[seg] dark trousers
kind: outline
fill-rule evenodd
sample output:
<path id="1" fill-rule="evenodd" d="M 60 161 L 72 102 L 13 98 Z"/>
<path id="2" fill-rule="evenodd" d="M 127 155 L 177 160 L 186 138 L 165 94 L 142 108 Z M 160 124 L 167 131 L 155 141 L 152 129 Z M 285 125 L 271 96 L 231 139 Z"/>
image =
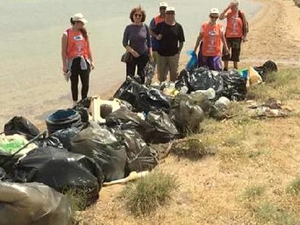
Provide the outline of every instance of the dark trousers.
<path id="1" fill-rule="evenodd" d="M 72 97 L 73 101 L 77 101 L 78 99 L 78 88 L 79 76 L 81 81 L 82 86 L 81 93 L 81 99 L 85 99 L 87 96 L 89 88 L 89 84 L 90 66 L 88 62 L 87 65 L 87 70 L 82 70 L 80 64 L 80 58 L 75 58 L 73 61 L 71 69 L 71 75 L 70 79 L 71 81 L 71 85 Z"/>
<path id="2" fill-rule="evenodd" d="M 146 65 L 149 60 L 149 56 L 145 54 L 137 58 L 133 57 L 133 59 L 131 62 L 127 63 L 126 64 L 126 76 L 134 77 L 136 68 L 137 66 L 137 73 L 139 76 L 141 80 L 141 83 L 144 84 L 145 82 L 145 78 L 144 69 Z"/>

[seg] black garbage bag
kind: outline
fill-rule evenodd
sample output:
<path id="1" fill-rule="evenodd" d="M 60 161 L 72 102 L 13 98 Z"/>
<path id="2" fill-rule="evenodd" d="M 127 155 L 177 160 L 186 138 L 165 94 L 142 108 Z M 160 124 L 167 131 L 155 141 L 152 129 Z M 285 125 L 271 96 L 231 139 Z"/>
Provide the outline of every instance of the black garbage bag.
<path id="1" fill-rule="evenodd" d="M 129 129 L 139 130 L 143 127 L 145 126 L 146 122 L 139 117 L 138 114 L 128 110 L 124 108 L 121 108 L 111 113 L 106 119 L 106 125 L 110 128 L 119 127 L 124 130 Z"/>
<path id="2" fill-rule="evenodd" d="M 89 109 L 90 107 L 91 102 L 92 98 L 93 97 L 88 97 L 84 99 L 79 101 L 74 108 L 75 109 L 84 107 L 83 108 Z"/>
<path id="3" fill-rule="evenodd" d="M 0 167 L 0 181 L 3 181 L 7 176 L 7 175 L 4 169 Z"/>
<path id="4" fill-rule="evenodd" d="M 196 105 L 200 107 L 206 116 L 208 116 L 210 112 L 213 105 L 212 103 L 203 93 L 199 92 L 193 92 L 190 94 L 183 94 L 179 93 L 179 94 L 175 96 L 174 104 L 172 105 L 172 109 L 174 109 L 178 106 L 181 101 L 188 102 L 189 102 L 190 105 Z M 173 112 L 175 111 L 173 110 L 172 110 Z"/>
<path id="5" fill-rule="evenodd" d="M 128 102 L 124 100 L 119 99 L 120 101 L 120 108 L 124 108 L 128 110 L 132 111 L 133 109 L 132 105 Z"/>
<path id="6" fill-rule="evenodd" d="M 100 129 L 88 127 L 79 133 L 72 139 L 71 144 L 71 151 L 78 153 L 83 154 L 94 159 L 101 168 L 106 182 L 119 179 L 124 178 L 125 174 L 126 158 L 126 153 L 125 146 L 119 143 L 115 136 L 111 132 L 106 129 Z"/>
<path id="7" fill-rule="evenodd" d="M 177 90 L 181 90 L 181 88 L 185 86 L 189 88 L 189 81 L 188 83 L 189 74 L 188 70 L 185 69 L 181 71 L 178 77 L 176 82 L 175 83 L 175 87 Z M 190 93 L 190 90 L 188 90 L 188 93 Z"/>
<path id="8" fill-rule="evenodd" d="M 264 82 L 266 81 L 267 77 L 270 73 L 277 72 L 278 70 L 276 63 L 270 60 L 266 61 L 262 66 L 258 66 L 254 67 L 254 68 L 259 74 Z"/>
<path id="9" fill-rule="evenodd" d="M 57 192 L 51 188 L 43 184 L 34 182 L 32 183 L 21 184 L 17 183 L 0 182 L 0 224 L 3 225 L 59 225 L 66 225 L 70 224 L 72 215 L 71 208 L 68 198 L 64 195 Z"/>
<path id="10" fill-rule="evenodd" d="M 168 112 L 170 108 L 170 103 L 166 96 L 160 91 L 154 88 L 148 88 L 150 89 L 145 89 L 141 91 L 138 95 L 137 102 L 137 110 L 142 112 L 146 112 L 147 113 L 151 111 L 164 110 L 162 111 Z"/>
<path id="11" fill-rule="evenodd" d="M 62 143 L 63 147 L 64 148 L 70 151 L 71 149 L 71 139 L 77 135 L 80 131 L 79 129 L 75 127 L 72 127 L 70 128 L 59 130 L 53 133 L 51 136 L 54 137 L 58 138 L 61 143 Z"/>
<path id="12" fill-rule="evenodd" d="M 128 102 L 133 106 L 133 110 L 135 111 L 142 112 L 146 112 L 146 113 L 150 111 L 161 110 L 168 111 L 170 108 L 170 104 L 168 100 L 164 94 L 158 90 L 154 88 L 149 88 L 140 84 L 132 79 L 131 78 L 127 78 L 127 79 L 117 91 L 114 95 L 114 98 L 116 98 L 127 101 Z"/>
<path id="13" fill-rule="evenodd" d="M 162 111 L 150 111 L 146 117 L 146 120 L 141 119 L 136 113 L 123 109 L 119 109 L 107 117 L 106 122 L 107 127 L 112 128 L 116 128 L 124 130 L 136 130 L 142 137 L 146 143 L 165 143 L 171 140 L 179 137 L 179 133 L 174 124 L 166 113 Z"/>
<path id="14" fill-rule="evenodd" d="M 43 137 L 37 140 L 36 143 L 39 148 L 50 146 L 48 147 L 52 146 L 51 147 L 63 149 L 63 145 L 60 140 L 56 137 L 50 135 L 49 137 Z"/>
<path id="15" fill-rule="evenodd" d="M 190 71 L 185 70 L 181 71 L 179 78 L 175 85 L 176 89 L 179 89 L 184 86 L 188 87 L 188 93 L 199 90 L 206 90 L 210 88 L 214 89 L 216 93 L 216 96 L 220 96 L 222 95 L 223 87 L 223 81 L 219 73 L 219 72 L 211 70 L 208 69 L 203 67 L 200 67 Z"/>
<path id="16" fill-rule="evenodd" d="M 162 111 L 152 111 L 147 114 L 146 121 L 149 124 L 145 124 L 145 126 L 141 134 L 146 143 L 151 143 L 155 144 L 162 143 L 166 143 L 170 141 L 179 137 L 180 135 L 175 125 L 171 120 L 171 119 L 168 114 Z"/>
<path id="17" fill-rule="evenodd" d="M 158 159 L 157 158 L 158 156 L 156 151 L 148 145 L 145 142 L 142 138 L 140 134 L 133 130 L 119 130 L 114 133 L 118 140 L 126 146 L 127 163 L 126 166 L 126 174 L 128 174 L 133 171 L 139 172 L 148 170 L 152 170 L 158 163 Z"/>
<path id="18" fill-rule="evenodd" d="M 79 129 L 82 129 L 83 126 L 80 113 L 77 111 L 72 109 L 68 109 L 64 110 L 65 109 L 60 109 L 55 112 L 51 114 L 50 114 L 46 120 L 47 129 L 50 135 L 51 134 L 55 132 L 55 131 L 72 127 L 75 127 Z"/>
<path id="19" fill-rule="evenodd" d="M 19 116 L 14 116 L 9 122 L 5 124 L 4 129 L 4 131 L 5 135 L 10 135 L 17 134 L 24 135 L 28 141 L 29 140 L 30 140 L 40 134 L 40 133 L 39 129 L 28 120 L 26 118 Z"/>
<path id="20" fill-rule="evenodd" d="M 180 101 L 180 102 L 175 109 L 172 109 L 170 113 L 171 117 L 175 124 L 177 128 L 181 133 L 186 134 L 190 132 L 198 132 L 200 128 L 200 124 L 204 119 L 204 113 L 202 109 L 197 105 L 190 104 L 190 102 L 188 101 Z"/>
<path id="21" fill-rule="evenodd" d="M 140 84 L 132 79 L 128 77 L 127 78 L 123 84 L 121 86 L 115 93 L 113 97 L 116 98 L 123 100 L 129 103 L 134 107 L 132 108 L 136 108 L 138 106 L 136 105 L 138 94 L 146 87 L 144 87 Z"/>
<path id="22" fill-rule="evenodd" d="M 229 99 L 235 101 L 241 101 L 245 99 L 246 97 L 247 91 L 246 84 L 246 80 L 241 76 L 237 70 L 233 70 L 231 71 L 221 71 L 220 73 L 223 80 L 224 85 L 223 96 L 227 97 Z"/>
<path id="23" fill-rule="evenodd" d="M 83 155 L 69 152 L 65 149 L 59 149 L 52 147 L 47 147 L 43 148 L 34 149 L 18 161 L 15 165 L 15 170 L 11 176 L 15 182 L 40 182 L 49 186 L 56 190 L 56 191 L 64 193 L 70 191 L 77 193 L 85 193 L 81 196 L 83 203 L 83 208 L 94 203 L 98 199 L 100 190 L 104 179 L 103 174 L 100 167 L 96 164 L 94 160 Z"/>
<path id="24" fill-rule="evenodd" d="M 91 104 L 92 97 L 88 97 L 84 99 L 79 101 L 73 108 L 74 110 L 78 111 L 81 117 L 81 121 L 84 123 L 88 122 L 89 118 L 89 113 L 88 109 L 90 108 L 90 104 Z"/>

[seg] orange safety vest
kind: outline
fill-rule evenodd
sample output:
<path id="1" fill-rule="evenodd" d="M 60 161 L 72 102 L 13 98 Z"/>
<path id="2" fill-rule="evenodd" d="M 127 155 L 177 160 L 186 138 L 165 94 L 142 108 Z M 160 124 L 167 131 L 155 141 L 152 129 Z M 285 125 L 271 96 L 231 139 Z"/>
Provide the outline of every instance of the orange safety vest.
<path id="1" fill-rule="evenodd" d="M 202 54 L 204 56 L 220 56 L 221 54 L 221 40 L 222 26 L 221 24 L 217 24 L 213 25 L 209 23 L 203 23 L 202 26 L 202 34 L 203 36 L 202 41 L 203 39 Z"/>
<path id="2" fill-rule="evenodd" d="M 227 25 L 225 34 L 226 38 L 241 38 L 243 35 L 243 22 L 242 18 L 240 18 L 238 11 L 234 12 L 230 10 L 227 14 Z M 241 12 L 242 14 L 244 13 L 242 12 Z"/>
<path id="3" fill-rule="evenodd" d="M 81 32 L 79 31 L 75 31 L 70 28 L 66 31 L 67 33 L 67 41 L 68 39 L 67 46 L 67 58 L 69 59 L 78 57 L 83 56 L 86 60 L 88 57 L 88 47 L 87 40 L 83 37 Z"/>
<path id="4" fill-rule="evenodd" d="M 160 23 L 163 22 L 164 22 L 165 19 L 160 17 L 160 15 L 159 15 L 155 17 L 154 18 L 155 26 Z"/>

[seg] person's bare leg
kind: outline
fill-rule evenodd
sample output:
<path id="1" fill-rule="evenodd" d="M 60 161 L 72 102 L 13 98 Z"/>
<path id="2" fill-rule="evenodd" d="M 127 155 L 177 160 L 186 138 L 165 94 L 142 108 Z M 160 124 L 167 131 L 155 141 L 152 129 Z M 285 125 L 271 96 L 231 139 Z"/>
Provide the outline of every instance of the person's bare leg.
<path id="1" fill-rule="evenodd" d="M 224 61 L 224 71 L 228 71 L 228 67 L 229 61 Z"/>
<path id="2" fill-rule="evenodd" d="M 237 69 L 238 69 L 238 62 L 234 61 L 233 64 L 234 64 L 234 68 Z"/>

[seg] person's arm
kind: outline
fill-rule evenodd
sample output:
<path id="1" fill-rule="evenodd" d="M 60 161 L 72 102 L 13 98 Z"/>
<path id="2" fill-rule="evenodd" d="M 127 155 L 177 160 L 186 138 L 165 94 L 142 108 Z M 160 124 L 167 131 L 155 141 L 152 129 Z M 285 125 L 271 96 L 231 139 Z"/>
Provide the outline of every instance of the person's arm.
<path id="1" fill-rule="evenodd" d="M 155 27 L 155 22 L 154 18 L 153 18 L 150 23 L 149 26 L 149 32 L 152 37 L 155 38 L 157 37 L 157 35 L 154 31 Z"/>
<path id="2" fill-rule="evenodd" d="M 226 55 L 227 54 L 229 53 L 229 49 L 227 43 L 223 30 L 221 32 L 221 38 L 225 51 Z"/>
<path id="3" fill-rule="evenodd" d="M 62 36 L 61 41 L 61 55 L 63 67 L 62 69 L 64 73 L 66 73 L 68 69 L 67 66 L 68 68 L 67 61 L 67 46 L 68 38 L 66 33 L 65 32 Z"/>
<path id="4" fill-rule="evenodd" d="M 149 60 L 152 64 L 154 62 L 153 55 L 152 46 L 151 37 L 150 39 L 151 32 L 150 28 L 146 25 L 145 25 L 147 33 L 146 34 L 146 38 L 148 50 L 149 56 Z"/>
<path id="5" fill-rule="evenodd" d="M 180 24 L 179 30 L 180 28 L 179 37 L 179 41 L 178 54 L 180 54 L 182 50 L 185 40 L 183 28 Z"/>
<path id="6" fill-rule="evenodd" d="M 241 12 L 242 21 L 243 21 L 244 30 L 243 32 L 244 34 L 242 38 L 243 42 L 246 42 L 247 41 L 248 27 L 248 23 L 245 16 L 244 12 Z"/>
<path id="7" fill-rule="evenodd" d="M 200 44 L 201 39 L 202 41 L 203 36 L 202 31 L 200 31 L 198 36 L 196 42 L 194 49 L 195 52 L 197 52 L 197 50 Z"/>
<path id="8" fill-rule="evenodd" d="M 162 29 L 162 26 L 164 22 L 160 22 L 162 23 L 157 24 L 153 30 L 154 36 L 152 36 L 158 40 L 161 40 L 162 38 L 162 31 L 161 33 Z"/>
<path id="9" fill-rule="evenodd" d="M 127 26 L 124 32 L 123 37 L 123 45 L 126 50 L 127 51 L 132 54 L 135 58 L 139 57 L 139 54 L 130 46 L 129 41 L 130 30 L 128 29 L 130 29 L 129 26 Z"/>
<path id="10" fill-rule="evenodd" d="M 231 5 L 228 6 L 228 7 L 224 9 L 224 11 L 220 14 L 219 19 L 222 20 L 226 18 L 228 16 L 226 15 L 227 11 L 231 8 Z"/>
<path id="11" fill-rule="evenodd" d="M 88 57 L 90 61 L 90 65 L 92 70 L 96 67 L 94 65 L 93 58 L 91 48 L 89 38 L 87 38 L 87 42 L 88 52 Z"/>
<path id="12" fill-rule="evenodd" d="M 179 45 L 178 54 L 180 54 L 184 45 L 184 42 L 180 42 Z"/>

